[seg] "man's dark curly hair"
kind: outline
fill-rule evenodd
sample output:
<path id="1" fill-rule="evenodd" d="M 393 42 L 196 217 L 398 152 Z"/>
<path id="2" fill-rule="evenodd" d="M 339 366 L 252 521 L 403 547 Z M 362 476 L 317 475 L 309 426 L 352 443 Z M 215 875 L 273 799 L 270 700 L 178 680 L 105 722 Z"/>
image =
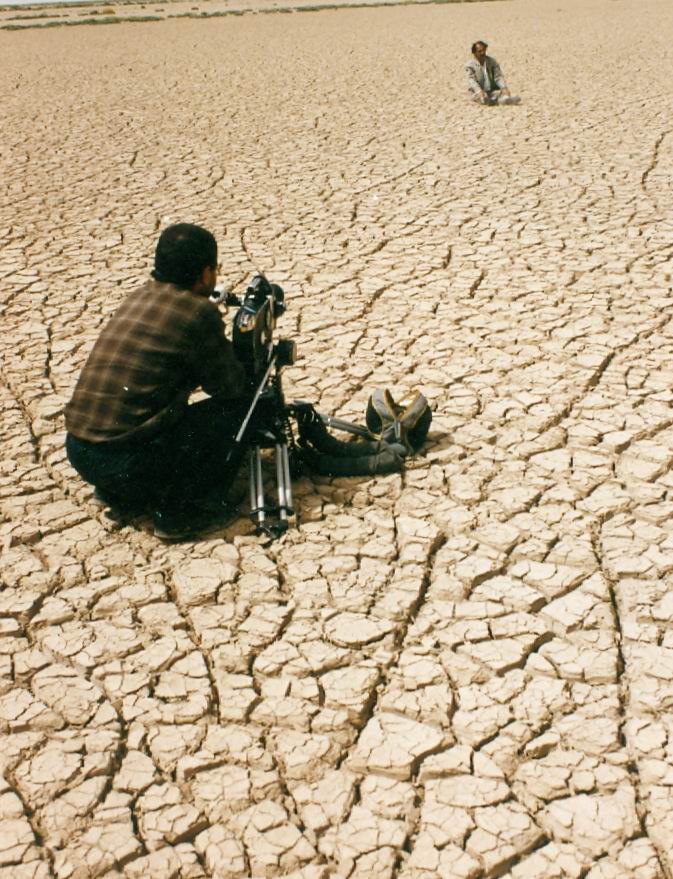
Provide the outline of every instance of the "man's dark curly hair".
<path id="1" fill-rule="evenodd" d="M 471 53 L 474 54 L 477 46 L 482 45 L 485 47 L 483 48 L 488 48 L 488 44 L 485 41 L 481 40 L 476 40 L 472 45 L 471 49 Z"/>
<path id="2" fill-rule="evenodd" d="M 206 267 L 216 268 L 217 262 L 217 244 L 213 235 L 207 230 L 199 226 L 186 223 L 181 223 L 167 227 L 161 234 L 156 247 L 154 268 L 152 275 L 156 280 L 177 285 L 186 288 L 192 287 Z"/>

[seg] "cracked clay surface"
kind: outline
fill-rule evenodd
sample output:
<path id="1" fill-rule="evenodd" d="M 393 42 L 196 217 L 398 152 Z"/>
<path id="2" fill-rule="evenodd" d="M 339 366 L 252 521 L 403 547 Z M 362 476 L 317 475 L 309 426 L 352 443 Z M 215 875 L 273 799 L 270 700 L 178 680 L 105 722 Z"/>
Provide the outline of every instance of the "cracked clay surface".
<path id="1" fill-rule="evenodd" d="M 530 879 L 660 879 L 673 877 L 673 210 L 670 88 L 659 74 L 670 66 L 673 8 L 668 0 L 515 0 L 497 3 L 365 9 L 1 33 L 0 253 L 2 455 L 0 461 L 0 879 L 235 879 L 286 876 L 295 879 Z M 184 219 L 214 230 L 226 279 L 239 293 L 257 268 L 286 288 L 289 308 L 278 329 L 298 342 L 302 360 L 284 372 L 288 397 L 313 400 L 323 412 L 361 421 L 369 391 L 388 385 L 399 398 L 421 387 L 435 410 L 429 444 L 402 475 L 365 479 L 302 478 L 295 486 L 301 526 L 273 544 L 255 536 L 246 519 L 199 543 L 165 546 L 143 527 L 113 530 L 64 458 L 62 409 L 103 320 L 146 275 L 159 228 Z M 462 67 L 473 39 L 487 39 L 523 104 L 512 108 L 481 108 L 467 101 Z"/>

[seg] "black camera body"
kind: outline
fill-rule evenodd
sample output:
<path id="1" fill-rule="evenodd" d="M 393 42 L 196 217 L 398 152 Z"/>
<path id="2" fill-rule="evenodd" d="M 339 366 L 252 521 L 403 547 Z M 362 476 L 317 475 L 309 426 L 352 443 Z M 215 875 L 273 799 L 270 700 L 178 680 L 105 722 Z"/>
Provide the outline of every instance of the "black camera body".
<path id="1" fill-rule="evenodd" d="M 277 367 L 292 365 L 296 359 L 296 343 L 291 340 L 281 340 L 275 344 L 273 336 L 277 320 L 285 311 L 284 292 L 279 285 L 270 283 L 264 275 L 256 275 L 247 288 L 242 301 L 235 297 L 229 299 L 227 304 L 236 304 L 240 306 L 234 317 L 232 332 L 232 341 L 237 358 L 242 362 L 252 377 L 262 377 L 274 360 Z"/>

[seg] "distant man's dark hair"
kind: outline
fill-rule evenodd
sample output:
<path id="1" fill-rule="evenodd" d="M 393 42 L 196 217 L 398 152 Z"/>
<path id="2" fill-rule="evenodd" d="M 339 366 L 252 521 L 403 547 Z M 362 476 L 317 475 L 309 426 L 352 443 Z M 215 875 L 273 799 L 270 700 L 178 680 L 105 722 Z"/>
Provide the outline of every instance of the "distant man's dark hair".
<path id="1" fill-rule="evenodd" d="M 217 244 L 213 235 L 207 230 L 196 225 L 181 223 L 167 227 L 161 234 L 156 247 L 153 277 L 160 282 L 172 283 L 189 289 L 197 280 L 206 267 L 217 267 Z"/>
<path id="2" fill-rule="evenodd" d="M 482 40 L 478 40 L 473 43 L 471 49 L 471 53 L 474 54 L 476 50 L 476 47 L 480 45 L 484 46 L 484 48 L 488 48 L 488 44 L 484 41 Z"/>

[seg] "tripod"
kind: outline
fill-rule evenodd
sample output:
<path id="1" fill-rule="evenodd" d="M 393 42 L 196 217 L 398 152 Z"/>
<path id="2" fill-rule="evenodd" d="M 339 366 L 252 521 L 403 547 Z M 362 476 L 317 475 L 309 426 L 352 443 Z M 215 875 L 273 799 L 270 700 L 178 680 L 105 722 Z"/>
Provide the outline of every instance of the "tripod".
<path id="1" fill-rule="evenodd" d="M 234 440 L 234 448 L 248 447 L 250 516 L 258 531 L 274 538 L 281 536 L 289 527 L 289 520 L 295 513 L 293 505 L 291 453 L 297 450 L 290 418 L 301 422 L 314 415 L 312 404 L 301 401 L 286 404 L 282 387 L 281 370 L 283 366 L 294 361 L 294 342 L 282 340 L 274 347 L 266 370 L 254 394 L 248 411 Z M 265 491 L 262 464 L 263 449 L 273 449 L 275 459 L 276 501 L 268 500 Z M 316 413 L 323 424 L 361 437 L 372 438 L 370 431 L 365 427 Z"/>
<path id="2" fill-rule="evenodd" d="M 249 471 L 250 515 L 258 530 L 272 537 L 278 537 L 288 529 L 288 517 L 294 515 L 289 448 L 295 444 L 283 394 L 278 352 L 274 351 L 266 373 L 255 394 L 249 411 L 236 438 L 236 442 L 241 442 L 251 418 L 256 415 L 248 441 L 249 449 Z M 265 447 L 274 449 L 277 492 L 277 504 L 270 504 L 266 501 L 262 468 L 262 451 Z"/>

